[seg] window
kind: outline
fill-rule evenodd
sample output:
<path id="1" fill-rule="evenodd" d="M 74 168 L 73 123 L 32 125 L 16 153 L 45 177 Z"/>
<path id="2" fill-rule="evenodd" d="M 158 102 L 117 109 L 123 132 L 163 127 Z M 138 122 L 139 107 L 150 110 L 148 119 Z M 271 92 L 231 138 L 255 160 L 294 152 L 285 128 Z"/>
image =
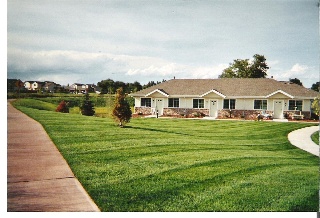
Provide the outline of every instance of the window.
<path id="1" fill-rule="evenodd" d="M 179 106 L 179 98 L 169 98 L 168 105 L 168 107 L 174 107 L 178 108 Z"/>
<path id="2" fill-rule="evenodd" d="M 289 100 L 289 110 L 297 110 L 302 111 L 302 109 L 303 101 L 301 100 Z"/>
<path id="3" fill-rule="evenodd" d="M 204 108 L 204 99 L 193 99 L 193 108 Z"/>
<path id="4" fill-rule="evenodd" d="M 141 98 L 141 107 L 151 107 L 151 98 Z"/>
<path id="5" fill-rule="evenodd" d="M 254 109 L 260 109 L 267 110 L 267 100 L 254 100 Z"/>
<path id="6" fill-rule="evenodd" d="M 224 102 L 223 109 L 235 109 L 235 104 L 236 100 L 234 99 L 225 99 Z"/>

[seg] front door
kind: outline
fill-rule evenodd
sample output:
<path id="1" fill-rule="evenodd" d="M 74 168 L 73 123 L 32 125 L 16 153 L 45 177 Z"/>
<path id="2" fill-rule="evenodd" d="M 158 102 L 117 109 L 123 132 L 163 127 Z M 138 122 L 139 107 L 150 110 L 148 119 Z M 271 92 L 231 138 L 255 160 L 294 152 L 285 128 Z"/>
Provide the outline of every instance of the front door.
<path id="1" fill-rule="evenodd" d="M 218 101 L 216 100 L 210 100 L 210 117 L 214 117 L 215 118 L 217 117 L 218 107 Z"/>
<path id="2" fill-rule="evenodd" d="M 156 114 L 158 111 L 158 115 L 163 115 L 163 99 L 156 99 L 156 108 L 155 106 L 156 112 L 155 110 Z"/>
<path id="3" fill-rule="evenodd" d="M 283 119 L 283 101 L 281 100 L 275 100 L 274 103 L 274 118 L 277 119 Z"/>

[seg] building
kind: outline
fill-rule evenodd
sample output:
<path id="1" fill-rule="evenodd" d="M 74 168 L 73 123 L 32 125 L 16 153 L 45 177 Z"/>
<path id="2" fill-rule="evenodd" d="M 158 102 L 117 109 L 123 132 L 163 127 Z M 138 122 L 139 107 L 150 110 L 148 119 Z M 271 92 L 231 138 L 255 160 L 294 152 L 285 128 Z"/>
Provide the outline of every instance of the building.
<path id="1" fill-rule="evenodd" d="M 265 78 L 225 78 L 221 79 L 175 79 L 164 82 L 131 94 L 130 95 L 135 98 L 135 114 L 155 114 L 167 116 L 187 116 L 189 117 L 202 115 L 217 118 L 237 118 L 254 119 L 260 114 L 271 116 L 276 119 L 291 118 L 298 116 L 305 118 L 310 118 L 311 114 L 311 103 L 318 93 L 314 91 L 290 82 L 283 82 Z"/>

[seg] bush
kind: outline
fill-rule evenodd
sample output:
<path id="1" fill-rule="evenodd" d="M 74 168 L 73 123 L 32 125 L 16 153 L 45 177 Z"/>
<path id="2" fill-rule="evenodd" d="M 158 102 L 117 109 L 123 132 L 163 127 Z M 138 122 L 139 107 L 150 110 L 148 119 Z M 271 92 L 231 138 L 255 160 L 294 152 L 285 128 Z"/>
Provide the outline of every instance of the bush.
<path id="1" fill-rule="evenodd" d="M 93 116 L 95 113 L 94 107 L 92 102 L 89 97 L 89 96 L 88 92 L 85 96 L 85 98 L 80 108 L 81 110 L 81 114 L 87 116 Z"/>
<path id="2" fill-rule="evenodd" d="M 65 101 L 61 101 L 57 108 L 56 107 L 56 112 L 69 113 L 69 109 L 66 102 Z"/>
<path id="3" fill-rule="evenodd" d="M 112 113 L 113 116 L 116 121 L 119 122 L 119 126 L 122 127 L 127 123 L 130 121 L 132 114 L 131 109 L 129 104 L 125 98 L 125 95 L 122 88 L 120 87 L 117 91 L 115 98 L 115 102 L 114 107 Z"/>

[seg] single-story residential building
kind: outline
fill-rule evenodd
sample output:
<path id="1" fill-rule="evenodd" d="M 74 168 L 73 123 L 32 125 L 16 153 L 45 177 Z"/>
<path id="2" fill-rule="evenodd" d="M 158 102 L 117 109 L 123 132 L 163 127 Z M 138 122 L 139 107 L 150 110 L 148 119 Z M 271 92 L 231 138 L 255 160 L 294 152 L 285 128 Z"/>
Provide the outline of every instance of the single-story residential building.
<path id="1" fill-rule="evenodd" d="M 192 116 L 198 114 L 215 118 L 237 118 L 254 119 L 260 114 L 268 114 L 276 119 L 292 118 L 296 115 L 306 118 L 310 118 L 311 114 L 311 105 L 313 100 L 319 93 L 293 83 L 264 78 L 223 78 L 219 79 L 173 79 L 153 86 L 129 95 L 135 98 L 135 114 L 140 114 L 149 115 L 158 113 L 159 116 Z"/>

